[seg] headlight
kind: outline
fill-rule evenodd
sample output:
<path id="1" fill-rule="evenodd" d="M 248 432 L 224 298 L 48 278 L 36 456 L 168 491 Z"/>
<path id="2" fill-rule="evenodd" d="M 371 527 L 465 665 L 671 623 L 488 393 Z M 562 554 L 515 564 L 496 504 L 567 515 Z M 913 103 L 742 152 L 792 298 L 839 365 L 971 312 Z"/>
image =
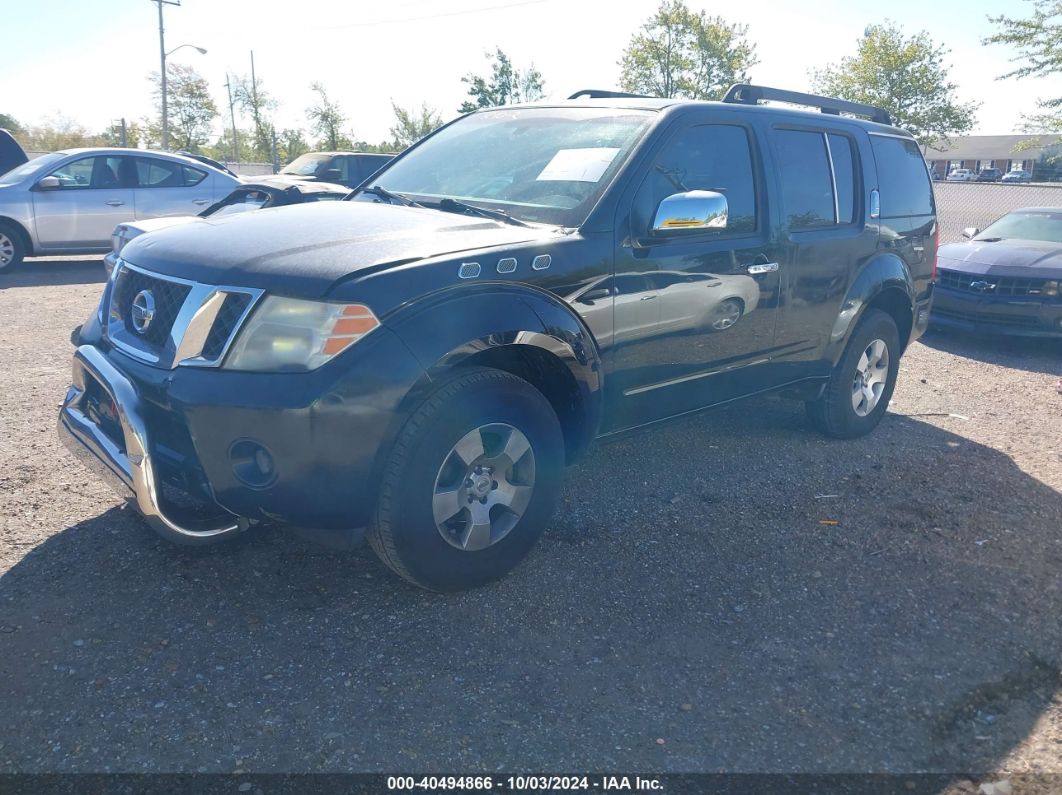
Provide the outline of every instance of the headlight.
<path id="1" fill-rule="evenodd" d="M 368 307 L 358 304 L 344 304 L 268 296 L 249 318 L 240 332 L 223 367 L 230 369 L 252 371 L 306 371 L 316 369 L 379 326 L 379 321 Z"/>
<path id="2" fill-rule="evenodd" d="M 1042 290 L 1042 295 L 1054 297 L 1059 296 L 1059 281 L 1051 280 L 1044 283 Z"/>

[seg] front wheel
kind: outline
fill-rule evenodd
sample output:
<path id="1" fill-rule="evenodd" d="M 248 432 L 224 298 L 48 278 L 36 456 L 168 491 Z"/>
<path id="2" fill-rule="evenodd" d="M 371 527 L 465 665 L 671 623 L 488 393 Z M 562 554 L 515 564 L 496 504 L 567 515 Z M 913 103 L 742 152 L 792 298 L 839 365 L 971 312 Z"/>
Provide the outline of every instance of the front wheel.
<path id="1" fill-rule="evenodd" d="M 857 326 L 821 397 L 806 403 L 807 413 L 813 425 L 826 435 L 838 438 L 853 438 L 867 434 L 877 426 L 886 411 L 895 386 L 901 349 L 896 324 L 890 315 L 877 309 L 869 309 Z"/>
<path id="2" fill-rule="evenodd" d="M 564 466 L 563 438 L 557 417 L 547 399 L 526 381 L 504 371 L 477 367 L 459 371 L 435 389 L 403 427 L 385 466 L 378 505 L 366 537 L 383 562 L 405 579 L 430 590 L 450 591 L 479 586 L 505 575 L 525 557 L 541 534 L 555 506 Z"/>
<path id="3" fill-rule="evenodd" d="M 19 265 L 22 261 L 26 253 L 22 237 L 19 232 L 7 224 L 0 224 L 0 271 Z"/>

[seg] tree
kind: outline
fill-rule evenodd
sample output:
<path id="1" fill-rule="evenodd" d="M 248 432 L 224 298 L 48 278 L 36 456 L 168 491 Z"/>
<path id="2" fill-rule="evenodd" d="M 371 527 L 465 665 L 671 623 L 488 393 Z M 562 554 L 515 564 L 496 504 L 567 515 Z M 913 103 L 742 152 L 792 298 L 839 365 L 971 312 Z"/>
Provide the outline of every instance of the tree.
<path id="1" fill-rule="evenodd" d="M 396 119 L 395 125 L 390 128 L 393 149 L 401 150 L 406 148 L 433 131 L 443 124 L 441 115 L 423 102 L 419 111 L 415 109 L 406 110 L 400 107 L 392 101 L 392 106 Z"/>
<path id="2" fill-rule="evenodd" d="M 71 148 L 106 146 L 108 142 L 104 134 L 91 133 L 81 124 L 66 116 L 58 115 L 46 118 L 42 123 L 25 128 L 16 137 L 27 151 L 47 152 Z"/>
<path id="3" fill-rule="evenodd" d="M 344 142 L 350 145 L 348 138 L 342 134 L 341 129 L 347 119 L 337 102 L 330 100 L 324 87 L 320 82 L 313 82 L 310 89 L 317 94 L 317 101 L 305 110 L 311 125 L 311 132 L 322 137 L 318 145 L 332 151 L 339 150 Z"/>
<path id="4" fill-rule="evenodd" d="M 949 80 L 948 68 L 942 61 L 948 50 L 934 45 L 928 32 L 922 31 L 907 39 L 899 26 L 887 21 L 882 24 L 868 26 L 857 46 L 857 55 L 843 58 L 840 62 L 812 72 L 812 83 L 816 92 L 847 100 L 864 103 L 887 110 L 896 125 L 910 131 L 924 148 L 946 140 L 951 136 L 967 132 L 973 127 L 978 103 L 960 103 L 955 94 L 957 86 Z"/>
<path id="5" fill-rule="evenodd" d="M 489 76 L 467 75 L 460 80 L 469 85 L 468 94 L 472 99 L 464 102 L 457 111 L 460 113 L 468 113 L 481 108 L 536 101 L 544 97 L 544 81 L 541 74 L 532 64 L 524 71 L 514 70 L 510 58 L 497 46 L 493 54 L 488 52 L 484 55 L 491 63 L 491 71 Z"/>
<path id="6" fill-rule="evenodd" d="M 141 127 L 141 124 L 136 121 L 131 121 L 126 124 L 125 138 L 124 145 L 130 148 L 138 148 L 142 139 L 144 138 L 144 132 Z M 123 146 L 121 124 L 118 122 L 114 124 L 103 133 L 107 146 L 115 147 L 119 147 Z"/>
<path id="7" fill-rule="evenodd" d="M 253 147 L 253 130 L 245 129 L 237 130 L 238 151 L 234 146 L 233 132 L 230 126 L 225 125 L 222 130 L 221 135 L 217 138 L 212 146 L 204 147 L 201 153 L 223 162 L 232 161 L 234 151 L 237 151 L 237 161 L 242 163 L 255 162 L 256 158 Z"/>
<path id="8" fill-rule="evenodd" d="M 0 129 L 6 129 L 12 133 L 17 134 L 24 131 L 23 127 L 14 117 L 9 114 L 4 113 L 0 113 Z"/>
<path id="9" fill-rule="evenodd" d="M 177 149 L 195 152 L 209 141 L 212 131 L 213 120 L 219 115 L 207 82 L 193 67 L 170 61 L 166 66 L 167 71 L 169 127 L 172 145 Z M 150 123 L 150 139 L 161 139 L 161 83 L 158 72 L 153 72 L 149 79 L 153 82 L 158 121 Z"/>
<path id="10" fill-rule="evenodd" d="M 1062 73 L 1062 3 L 1057 0 L 1033 0 L 1033 15 L 1028 19 L 1018 19 L 1005 16 L 989 17 L 990 21 L 999 26 L 997 33 L 982 40 L 986 44 L 1005 44 L 1015 47 L 1019 54 L 1012 60 L 1020 64 L 1015 70 L 1003 75 L 999 79 L 1049 76 Z M 1062 95 L 1039 100 L 1040 113 L 1025 116 L 1025 128 L 1033 132 L 1062 132 Z"/>
<path id="11" fill-rule="evenodd" d="M 278 135 L 278 156 L 281 162 L 286 164 L 291 162 L 300 155 L 310 151 L 310 145 L 306 140 L 302 130 L 288 128 L 281 131 Z"/>
<path id="12" fill-rule="evenodd" d="M 271 157 L 272 146 L 273 126 L 269 118 L 269 113 L 277 108 L 277 102 L 264 87 L 262 80 L 241 76 L 236 76 L 232 85 L 234 103 L 244 112 L 250 115 L 254 124 L 252 139 L 254 156 L 265 158 Z"/>
<path id="13" fill-rule="evenodd" d="M 720 17 L 710 17 L 704 12 L 691 12 L 681 0 L 664 0 L 654 15 L 643 24 L 639 32 L 633 35 L 620 62 L 622 88 L 627 91 L 665 98 L 680 97 L 711 100 L 720 99 L 729 86 L 738 82 L 748 82 L 750 69 L 758 63 L 754 46 L 746 40 L 748 28 L 739 24 L 729 25 Z"/>

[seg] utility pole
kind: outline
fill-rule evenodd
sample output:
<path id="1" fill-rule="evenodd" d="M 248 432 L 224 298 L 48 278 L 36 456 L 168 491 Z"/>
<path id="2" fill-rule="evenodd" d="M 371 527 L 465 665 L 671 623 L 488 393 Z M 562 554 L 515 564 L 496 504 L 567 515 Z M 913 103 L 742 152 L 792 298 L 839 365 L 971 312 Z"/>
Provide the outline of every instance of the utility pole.
<path id="1" fill-rule="evenodd" d="M 169 132 L 167 86 L 166 59 L 164 32 L 163 5 L 180 6 L 180 0 L 151 0 L 158 5 L 160 56 L 161 100 L 162 126 L 162 150 L 169 150 Z"/>
<path id="2" fill-rule="evenodd" d="M 259 108 L 253 50 L 250 51 L 251 71 L 252 107 L 255 125 L 255 151 L 258 151 L 262 142 L 262 133 Z"/>
<path id="3" fill-rule="evenodd" d="M 239 143 L 237 127 L 235 122 L 234 103 L 232 95 L 229 75 L 226 72 L 226 81 L 225 85 L 227 90 L 230 110 L 230 116 L 232 129 L 233 147 L 233 163 L 240 163 L 239 152 Z"/>
<path id="4" fill-rule="evenodd" d="M 128 133 L 126 121 L 124 117 L 120 119 L 121 123 L 120 144 L 122 148 L 128 148 Z"/>

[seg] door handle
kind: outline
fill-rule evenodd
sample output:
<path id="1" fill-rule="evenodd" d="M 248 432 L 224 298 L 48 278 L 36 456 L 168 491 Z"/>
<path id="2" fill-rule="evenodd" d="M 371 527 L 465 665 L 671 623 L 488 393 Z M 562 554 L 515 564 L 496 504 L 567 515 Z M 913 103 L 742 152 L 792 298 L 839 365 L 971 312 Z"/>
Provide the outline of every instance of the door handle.
<path id="1" fill-rule="evenodd" d="M 779 267 L 778 262 L 768 262 L 766 263 L 759 263 L 747 266 L 747 272 L 751 275 L 759 275 L 778 271 Z"/>
<path id="2" fill-rule="evenodd" d="M 209 200 L 203 199 L 195 199 L 197 200 L 193 200 L 193 204 L 198 205 L 205 205 L 209 203 Z"/>
<path id="3" fill-rule="evenodd" d="M 655 293 L 651 295 L 641 296 L 640 300 L 643 301 L 651 300 L 657 297 Z"/>
<path id="4" fill-rule="evenodd" d="M 118 200 L 110 200 L 105 202 L 106 205 L 114 207 L 123 206 L 125 202 Z"/>

